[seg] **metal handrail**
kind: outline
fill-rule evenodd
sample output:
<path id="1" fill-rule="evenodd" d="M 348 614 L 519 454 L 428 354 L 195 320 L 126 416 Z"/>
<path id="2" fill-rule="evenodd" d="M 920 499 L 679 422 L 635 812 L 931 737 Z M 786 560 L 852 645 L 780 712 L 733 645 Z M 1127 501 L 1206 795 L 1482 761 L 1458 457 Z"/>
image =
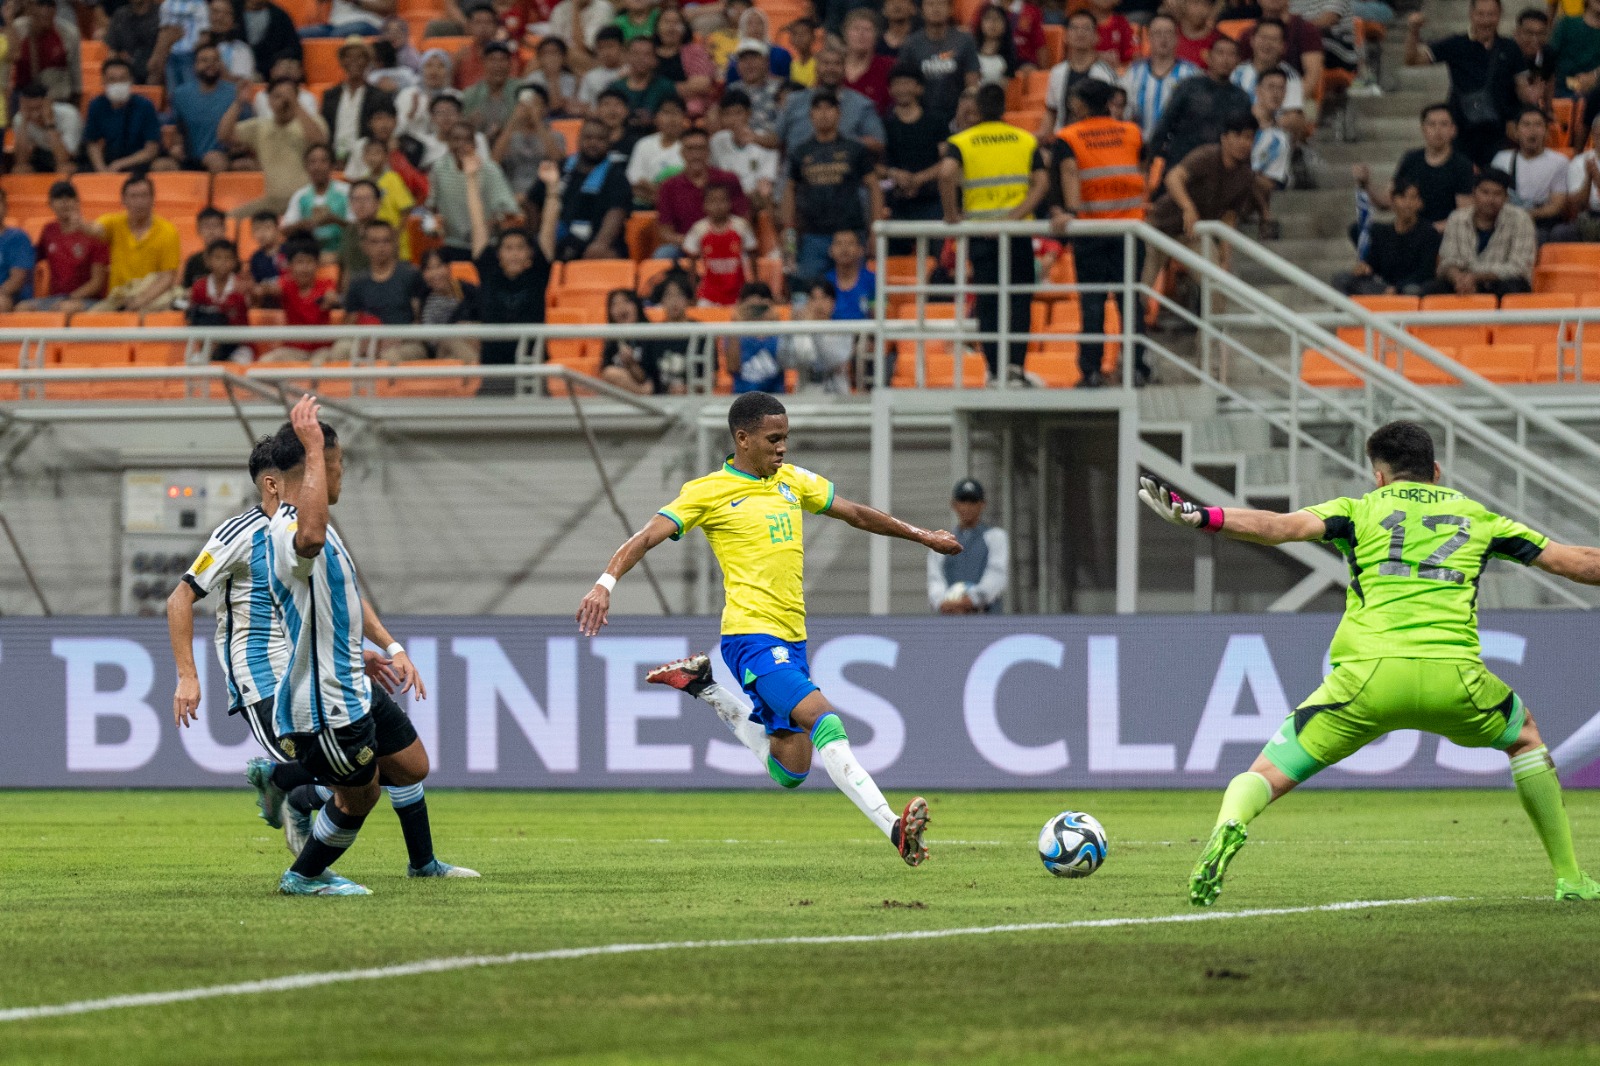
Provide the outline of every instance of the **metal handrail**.
<path id="1" fill-rule="evenodd" d="M 1201 222 L 1196 230 L 1202 237 L 1217 240 L 1355 319 L 1356 324 L 1392 342 L 1453 376 L 1462 384 L 1490 398 L 1517 416 L 1520 421 L 1547 433 L 1591 459 L 1600 462 L 1600 444 L 1576 431 L 1411 335 L 1386 317 L 1363 307 L 1321 280 L 1219 222 Z M 1508 444 L 1522 450 L 1518 444 L 1474 419 L 1462 418 L 1464 422 L 1487 431 L 1500 439 L 1495 445 Z M 1596 501 L 1600 503 L 1600 490 L 1591 489 Z M 1447 405 L 1441 405 L 1454 415 L 1459 413 Z M 1414 393 L 1421 388 L 1406 382 Z M 1530 454 L 1529 461 L 1539 463 L 1538 459 Z"/>

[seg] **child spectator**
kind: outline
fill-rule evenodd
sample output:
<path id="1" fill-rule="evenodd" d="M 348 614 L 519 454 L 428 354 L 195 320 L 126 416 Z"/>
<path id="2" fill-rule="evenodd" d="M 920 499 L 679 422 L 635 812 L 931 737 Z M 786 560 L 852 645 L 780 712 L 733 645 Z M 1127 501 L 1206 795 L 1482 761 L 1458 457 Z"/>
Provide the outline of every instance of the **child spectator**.
<path id="1" fill-rule="evenodd" d="M 284 312 L 286 326 L 328 326 L 331 321 L 330 312 L 341 304 L 334 280 L 318 277 L 321 250 L 314 240 L 299 238 L 287 247 L 288 266 L 285 273 L 262 286 L 260 290 L 276 293 Z M 332 355 L 332 347 L 316 341 L 297 340 L 288 342 L 265 353 L 261 362 L 306 361 L 321 363 Z"/>
<path id="2" fill-rule="evenodd" d="M 382 142 L 373 139 L 367 141 L 363 149 L 363 161 L 368 179 L 379 191 L 379 208 L 375 217 L 390 223 L 398 235 L 400 259 L 410 260 L 410 245 L 405 220 L 416 204 L 409 187 L 399 174 L 389 167 L 389 153 Z"/>
<path id="3" fill-rule="evenodd" d="M 282 251 L 283 238 L 277 215 L 269 210 L 255 212 L 250 221 L 252 235 L 256 248 L 249 260 L 250 275 L 255 283 L 262 283 L 278 277 L 287 267 Z"/>
<path id="4" fill-rule="evenodd" d="M 108 246 L 84 220 L 77 191 L 68 181 L 57 181 L 49 190 L 49 206 L 55 218 L 43 228 L 36 246 L 36 257 L 49 265 L 49 292 L 18 305 L 18 310 L 59 311 L 71 313 L 85 308 L 105 295 L 110 259 Z"/>
<path id="5" fill-rule="evenodd" d="M 733 391 L 737 393 L 756 391 L 778 394 L 785 392 L 783 367 L 778 357 L 779 339 L 773 336 L 743 336 L 729 344 L 727 353 L 729 370 L 734 380 Z M 775 320 L 772 291 L 764 282 L 755 281 L 744 284 L 733 314 L 736 320 L 747 322 Z"/>
<path id="6" fill-rule="evenodd" d="M 204 254 L 209 273 L 195 281 L 189 291 L 186 321 L 193 326 L 220 326 L 241 327 L 247 325 L 250 302 L 248 282 L 239 275 L 240 262 L 236 247 L 231 241 L 220 238 L 209 243 Z M 254 350 L 247 345 L 215 344 L 212 350 L 212 361 L 251 362 L 254 357 Z"/>
<path id="7" fill-rule="evenodd" d="M 691 227 L 684 240 L 683 251 L 685 255 L 699 260 L 701 280 L 697 296 L 704 306 L 733 306 L 738 302 L 746 280 L 754 275 L 751 257 L 758 247 L 757 239 L 747 220 L 732 215 L 732 197 L 724 186 L 712 185 L 707 187 L 704 198 L 705 217 Z"/>
<path id="8" fill-rule="evenodd" d="M 421 262 L 422 278 L 426 288 L 419 316 L 420 324 L 439 325 L 476 321 L 479 315 L 477 286 L 462 281 L 453 274 L 451 264 L 436 247 L 425 254 Z M 480 348 L 478 340 L 472 337 L 452 337 L 425 343 L 430 357 L 474 364 L 480 362 Z"/>
<path id="9" fill-rule="evenodd" d="M 816 79 L 816 62 L 813 53 L 818 26 L 813 18 L 803 16 L 788 25 L 787 30 L 793 58 L 790 69 L 789 80 L 805 88 L 813 87 Z"/>
<path id="10" fill-rule="evenodd" d="M 1127 18 L 1118 11 L 1119 0 L 1089 0 L 1089 9 L 1095 20 L 1098 32 L 1097 49 L 1102 59 L 1119 69 L 1128 66 L 1138 53 L 1138 44 L 1131 24 Z"/>
<path id="11" fill-rule="evenodd" d="M 864 266 L 864 248 L 860 234 L 853 230 L 840 230 L 834 234 L 830 248 L 830 258 L 835 266 L 824 276 L 834 289 L 832 299 L 834 303 L 833 319 L 856 321 L 871 318 L 876 291 L 875 273 Z"/>
<path id="12" fill-rule="evenodd" d="M 185 262 L 182 278 L 183 288 L 189 289 L 210 271 L 209 260 L 209 250 L 214 242 L 226 238 L 226 217 L 221 211 L 208 206 L 197 214 L 197 228 L 202 249 L 189 257 Z"/>

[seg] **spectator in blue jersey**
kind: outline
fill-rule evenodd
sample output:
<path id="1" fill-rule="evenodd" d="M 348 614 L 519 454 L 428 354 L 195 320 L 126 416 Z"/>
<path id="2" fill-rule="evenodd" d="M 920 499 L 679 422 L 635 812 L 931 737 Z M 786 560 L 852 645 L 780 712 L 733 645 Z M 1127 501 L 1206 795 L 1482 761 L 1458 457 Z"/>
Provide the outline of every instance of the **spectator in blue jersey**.
<path id="1" fill-rule="evenodd" d="M 834 307 L 830 319 L 838 321 L 857 321 L 872 318 L 876 281 L 875 274 L 864 266 L 864 248 L 861 236 L 857 231 L 846 229 L 834 233 L 828 255 L 833 265 L 823 277 L 834 289 Z"/>
<path id="2" fill-rule="evenodd" d="M 1168 14 L 1156 14 L 1149 22 L 1146 35 L 1149 46 L 1149 56 L 1134 62 L 1119 80 L 1128 98 L 1125 119 L 1139 125 L 1147 143 L 1154 133 L 1166 106 L 1180 82 L 1187 78 L 1202 74 L 1200 67 L 1177 57 L 1178 23 Z"/>
<path id="3" fill-rule="evenodd" d="M 785 391 L 784 369 L 779 357 L 780 343 L 776 336 L 745 336 L 730 339 L 724 354 L 733 382 L 734 393 L 761 392 L 780 394 Z M 734 320 L 743 322 L 772 321 L 776 319 L 773 308 L 773 294 L 766 282 L 747 282 L 740 291 L 739 300 L 734 309 Z"/>
<path id="4" fill-rule="evenodd" d="M 1256 86 L 1253 112 L 1259 124 L 1252 150 L 1251 162 L 1264 196 L 1270 198 L 1271 193 L 1286 188 L 1289 180 L 1293 138 L 1279 123 L 1287 81 L 1286 71 L 1274 69 L 1261 74 Z"/>
<path id="5" fill-rule="evenodd" d="M 13 225 L 4 225 L 7 204 L 5 191 L 0 188 L 0 313 L 9 313 L 19 301 L 32 299 L 34 271 L 36 256 L 32 242 L 23 230 Z"/>
<path id="6" fill-rule="evenodd" d="M 995 613 L 999 611 L 1008 583 L 1009 540 L 1006 531 L 983 523 L 986 501 L 983 486 L 974 479 L 965 478 L 953 490 L 952 507 L 959 521 L 954 533 L 963 550 L 960 554 L 949 557 L 930 552 L 927 567 L 928 593 L 931 608 L 941 614 Z"/>

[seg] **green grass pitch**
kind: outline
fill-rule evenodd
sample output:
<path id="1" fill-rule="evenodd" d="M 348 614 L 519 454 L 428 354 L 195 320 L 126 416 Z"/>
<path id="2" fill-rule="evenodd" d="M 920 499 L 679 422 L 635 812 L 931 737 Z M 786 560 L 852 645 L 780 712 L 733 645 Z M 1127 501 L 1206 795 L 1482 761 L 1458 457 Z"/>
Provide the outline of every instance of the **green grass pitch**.
<path id="1" fill-rule="evenodd" d="M 1600 1064 L 1600 906 L 1554 902 L 1552 876 L 1511 790 L 1478 792 L 1313 792 L 1292 796 L 1258 820 L 1216 909 L 1229 911 L 1438 896 L 1459 900 L 1379 909 L 841 944 L 698 948 L 540 961 L 0 1024 L 0 1063 L 51 1064 L 837 1063 Z M 339 870 L 374 889 L 369 899 L 286 899 L 271 893 L 289 855 L 240 791 L 0 794 L 6 829 L 0 848 L 0 1010 L 458 956 L 641 942 L 862 934 L 1189 913 L 1184 884 L 1217 797 L 1199 793 L 931 793 L 930 864 L 909 870 L 838 794 L 430 793 L 438 854 L 483 870 L 483 881 L 407 882 L 399 829 L 384 800 Z M 1075 806 L 1101 818 L 1112 842 L 1107 865 L 1086 881 L 1050 878 L 1034 855 L 1037 829 L 1052 813 Z M 1600 873 L 1600 794 L 1568 793 L 1581 859 Z"/>

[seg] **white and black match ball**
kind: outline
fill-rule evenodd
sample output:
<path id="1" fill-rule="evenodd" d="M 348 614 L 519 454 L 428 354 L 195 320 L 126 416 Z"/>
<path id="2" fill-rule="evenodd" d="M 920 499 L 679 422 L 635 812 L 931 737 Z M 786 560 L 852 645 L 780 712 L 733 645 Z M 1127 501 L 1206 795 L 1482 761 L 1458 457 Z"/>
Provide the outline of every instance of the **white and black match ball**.
<path id="1" fill-rule="evenodd" d="M 1098 869 L 1105 859 L 1108 848 L 1105 830 L 1093 816 L 1079 811 L 1066 811 L 1050 819 L 1041 830 L 1038 842 L 1039 855 L 1046 869 L 1058 877 L 1078 878 L 1087 877 Z"/>

